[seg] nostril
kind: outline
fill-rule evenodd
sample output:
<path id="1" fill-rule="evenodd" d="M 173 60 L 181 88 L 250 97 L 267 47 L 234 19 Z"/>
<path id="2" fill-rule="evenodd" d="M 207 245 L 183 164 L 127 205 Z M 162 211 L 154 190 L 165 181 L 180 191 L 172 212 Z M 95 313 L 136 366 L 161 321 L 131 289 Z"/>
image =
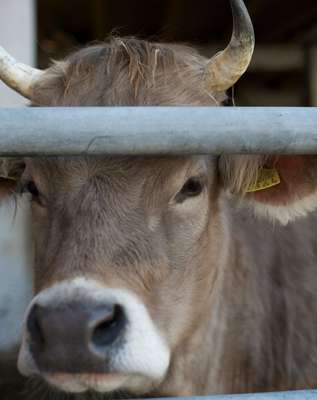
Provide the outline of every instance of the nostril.
<path id="1" fill-rule="evenodd" d="M 43 345 L 45 341 L 43 333 L 41 327 L 39 319 L 39 307 L 38 305 L 34 305 L 31 310 L 28 317 L 27 322 L 27 329 L 30 336 L 30 339 L 33 344 L 39 345 Z"/>
<path id="2" fill-rule="evenodd" d="M 123 308 L 119 305 L 114 305 L 111 311 L 103 318 L 99 319 L 98 323 L 94 327 L 92 334 L 91 340 L 95 347 L 99 348 L 98 349 L 106 347 L 112 344 L 120 335 L 125 325 L 126 320 Z"/>

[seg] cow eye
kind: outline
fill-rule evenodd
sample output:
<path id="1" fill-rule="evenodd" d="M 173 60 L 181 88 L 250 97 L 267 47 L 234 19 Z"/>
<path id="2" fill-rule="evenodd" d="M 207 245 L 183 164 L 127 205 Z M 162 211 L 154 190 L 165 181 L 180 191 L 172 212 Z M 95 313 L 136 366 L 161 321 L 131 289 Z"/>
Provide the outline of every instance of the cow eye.
<path id="1" fill-rule="evenodd" d="M 180 203 L 187 199 L 188 198 L 196 197 L 200 195 L 201 194 L 203 189 L 203 185 L 200 179 L 198 178 L 189 178 L 178 193 L 175 198 L 176 202 Z"/>

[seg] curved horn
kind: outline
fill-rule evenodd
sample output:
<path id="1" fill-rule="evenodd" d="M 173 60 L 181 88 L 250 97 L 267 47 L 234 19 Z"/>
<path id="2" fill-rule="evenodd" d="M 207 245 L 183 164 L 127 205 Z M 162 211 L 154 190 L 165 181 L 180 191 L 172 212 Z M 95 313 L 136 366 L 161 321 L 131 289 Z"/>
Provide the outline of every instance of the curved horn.
<path id="1" fill-rule="evenodd" d="M 248 12 L 242 0 L 230 0 L 233 17 L 233 31 L 230 43 L 225 50 L 215 55 L 208 63 L 206 71 L 206 83 L 208 90 L 215 92 L 225 91 L 235 84 L 249 66 L 253 53 L 255 41 L 253 26 Z"/>
<path id="2" fill-rule="evenodd" d="M 0 79 L 8 86 L 26 98 L 30 99 L 32 92 L 32 87 L 34 83 L 43 73 L 43 71 L 37 69 L 18 62 L 11 56 L 0 46 Z"/>

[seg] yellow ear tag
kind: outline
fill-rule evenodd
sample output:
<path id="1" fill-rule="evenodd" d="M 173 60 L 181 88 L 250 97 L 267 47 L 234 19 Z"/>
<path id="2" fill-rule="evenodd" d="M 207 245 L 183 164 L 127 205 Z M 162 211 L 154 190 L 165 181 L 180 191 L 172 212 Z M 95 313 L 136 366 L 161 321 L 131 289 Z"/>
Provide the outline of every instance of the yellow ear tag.
<path id="1" fill-rule="evenodd" d="M 275 169 L 266 169 L 264 168 L 259 170 L 257 181 L 253 184 L 248 187 L 247 193 L 250 193 L 259 191 L 267 189 L 277 185 L 281 183 L 280 178 L 278 171 Z"/>

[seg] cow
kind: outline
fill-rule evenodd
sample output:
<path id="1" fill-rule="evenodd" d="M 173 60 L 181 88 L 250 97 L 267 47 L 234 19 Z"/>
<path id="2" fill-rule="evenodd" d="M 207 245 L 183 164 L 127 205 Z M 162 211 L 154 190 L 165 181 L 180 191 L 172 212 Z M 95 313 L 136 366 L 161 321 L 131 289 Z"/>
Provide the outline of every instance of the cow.
<path id="1" fill-rule="evenodd" d="M 84 154 L 76 157 L 46 157 L 1 159 L 1 199 L 10 197 L 10 193 L 23 194 L 31 201 L 34 248 L 34 297 L 26 312 L 18 364 L 21 374 L 36 378 L 61 392 L 104 395 L 116 398 L 134 397 L 183 396 L 296 389 L 317 387 L 317 271 L 316 242 L 317 158 L 313 156 L 230 155 L 210 156 L 93 156 Z M 242 0 L 231 0 L 233 15 L 233 34 L 228 47 L 207 60 L 194 49 L 181 45 L 150 42 L 133 38 L 110 37 L 108 41 L 81 49 L 43 71 L 18 63 L 2 48 L 0 59 L 0 77 L 8 85 L 29 99 L 33 107 L 86 106 L 221 106 L 226 104 L 226 91 L 233 86 L 248 68 L 254 47 L 254 33 L 250 18 Z"/>

